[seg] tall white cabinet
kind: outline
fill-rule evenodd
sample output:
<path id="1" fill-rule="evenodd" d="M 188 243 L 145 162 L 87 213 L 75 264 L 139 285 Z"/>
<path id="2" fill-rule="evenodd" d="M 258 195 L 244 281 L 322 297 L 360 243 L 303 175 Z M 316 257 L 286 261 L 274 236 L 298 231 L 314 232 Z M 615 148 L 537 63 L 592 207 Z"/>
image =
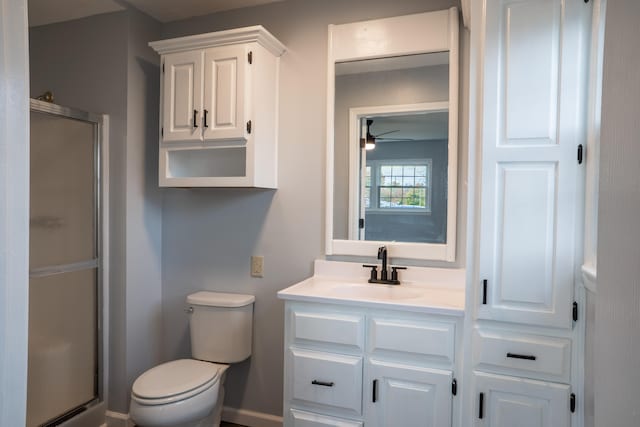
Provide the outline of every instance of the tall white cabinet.
<path id="1" fill-rule="evenodd" d="M 161 102 L 161 126 L 159 172 L 160 186 L 190 187 L 254 187 L 277 188 L 277 138 L 279 59 L 286 48 L 262 26 L 244 28 L 159 41 L 149 44 L 162 55 Z"/>
<path id="2" fill-rule="evenodd" d="M 472 341 L 472 367 L 471 422 L 477 426 L 547 426 L 562 427 L 579 424 L 576 408 L 580 401 L 579 353 L 582 342 L 575 319 L 574 290 L 580 265 L 586 132 L 587 79 L 590 39 L 591 4 L 572 0 L 484 0 L 471 4 L 472 66 L 478 74 L 476 95 L 480 106 L 474 113 L 477 120 L 478 190 L 476 267 L 471 286 L 475 300 L 475 317 Z"/>

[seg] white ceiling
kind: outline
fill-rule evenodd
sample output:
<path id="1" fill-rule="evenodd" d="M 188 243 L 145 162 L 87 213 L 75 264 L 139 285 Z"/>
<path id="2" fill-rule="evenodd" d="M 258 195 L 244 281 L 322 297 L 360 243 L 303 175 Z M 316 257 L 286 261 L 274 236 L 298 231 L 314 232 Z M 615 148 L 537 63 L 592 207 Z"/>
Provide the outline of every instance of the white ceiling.
<path id="1" fill-rule="evenodd" d="M 153 17 L 163 23 L 222 11 L 260 5 L 283 0 L 28 0 L 29 14 L 29 26 L 36 26 L 76 19 L 99 14 L 120 11 L 132 6 Z"/>

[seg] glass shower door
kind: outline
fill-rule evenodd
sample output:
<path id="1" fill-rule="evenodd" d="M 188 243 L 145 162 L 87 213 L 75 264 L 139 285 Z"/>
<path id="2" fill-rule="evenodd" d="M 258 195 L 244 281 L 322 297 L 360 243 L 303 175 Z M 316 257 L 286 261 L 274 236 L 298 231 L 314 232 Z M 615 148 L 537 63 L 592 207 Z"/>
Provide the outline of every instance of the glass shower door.
<path id="1" fill-rule="evenodd" d="M 31 119 L 30 174 L 30 262 L 27 426 L 45 425 L 80 410 L 98 397 L 98 322 L 100 262 L 99 255 L 98 175 L 99 171 L 97 123 L 52 113 L 54 106 L 47 112 L 35 111 L 32 104 Z"/>

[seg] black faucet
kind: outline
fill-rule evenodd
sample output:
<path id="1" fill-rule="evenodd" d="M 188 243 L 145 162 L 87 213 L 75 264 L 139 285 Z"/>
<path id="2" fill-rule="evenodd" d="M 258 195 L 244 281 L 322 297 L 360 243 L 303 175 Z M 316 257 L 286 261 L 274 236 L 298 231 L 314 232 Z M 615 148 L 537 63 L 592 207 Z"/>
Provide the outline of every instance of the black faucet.
<path id="1" fill-rule="evenodd" d="M 388 270 L 387 266 L 388 260 L 388 252 L 386 246 L 380 246 L 378 250 L 377 258 L 382 260 L 380 279 L 378 279 L 377 274 L 378 265 L 364 265 L 362 267 L 371 268 L 370 278 L 368 281 L 369 283 L 388 284 L 399 285 L 398 274 L 397 270 L 403 270 L 407 267 L 393 266 L 391 267 L 392 271 L 391 275 L 391 279 L 388 279 Z"/>
<path id="2" fill-rule="evenodd" d="M 377 259 L 382 260 L 381 275 L 381 279 L 382 281 L 386 281 L 388 276 L 387 265 L 387 256 L 388 254 L 386 246 L 382 246 L 378 248 L 378 250 Z"/>

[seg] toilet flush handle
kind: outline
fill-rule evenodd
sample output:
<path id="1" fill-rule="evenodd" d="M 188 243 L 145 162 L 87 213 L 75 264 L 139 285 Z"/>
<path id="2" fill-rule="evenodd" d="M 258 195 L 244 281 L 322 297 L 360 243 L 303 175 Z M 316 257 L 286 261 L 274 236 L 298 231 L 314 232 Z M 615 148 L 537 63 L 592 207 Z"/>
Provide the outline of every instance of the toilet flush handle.
<path id="1" fill-rule="evenodd" d="M 193 307 L 190 306 L 190 307 L 184 309 L 185 312 L 189 313 L 193 313 L 194 310 Z"/>

